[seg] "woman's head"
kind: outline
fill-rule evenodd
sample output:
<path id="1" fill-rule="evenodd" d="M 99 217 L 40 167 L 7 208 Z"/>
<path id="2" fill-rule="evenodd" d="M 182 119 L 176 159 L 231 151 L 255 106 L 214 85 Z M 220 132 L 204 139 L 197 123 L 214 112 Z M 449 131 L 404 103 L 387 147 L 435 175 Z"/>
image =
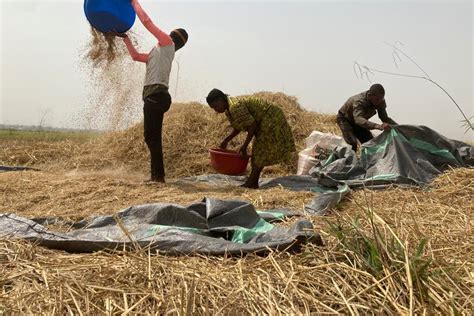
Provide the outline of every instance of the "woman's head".
<path id="1" fill-rule="evenodd" d="M 180 49 L 187 43 L 188 39 L 188 34 L 184 29 L 180 28 L 179 28 L 172 31 L 171 30 L 170 36 L 172 39 L 175 45 L 175 51 L 177 51 Z"/>
<path id="2" fill-rule="evenodd" d="M 220 90 L 218 89 L 215 89 L 211 90 L 206 98 L 206 100 L 210 107 L 216 111 L 218 113 L 224 113 L 228 107 L 228 96 Z"/>

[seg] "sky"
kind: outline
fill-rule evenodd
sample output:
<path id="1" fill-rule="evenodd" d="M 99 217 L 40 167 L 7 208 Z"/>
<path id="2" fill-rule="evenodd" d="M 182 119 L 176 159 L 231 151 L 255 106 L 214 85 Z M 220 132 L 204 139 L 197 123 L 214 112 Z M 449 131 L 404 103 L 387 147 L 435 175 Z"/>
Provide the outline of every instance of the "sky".
<path id="1" fill-rule="evenodd" d="M 427 80 L 377 74 L 370 77 L 371 82 L 357 77 L 353 70 L 354 61 L 377 69 L 414 75 L 424 75 L 404 56 L 397 68 L 393 61 L 392 50 L 386 43 L 402 42 L 401 48 L 419 63 L 429 76 L 449 92 L 469 117 L 474 116 L 473 87 L 473 1 L 212 1 L 175 1 L 141 0 L 142 5 L 158 26 L 167 31 L 177 27 L 184 27 L 189 33 L 189 42 L 176 56 L 180 71 L 177 78 L 177 64 L 173 66 L 169 89 L 175 101 L 196 101 L 204 103 L 206 94 L 213 88 L 218 88 L 233 96 L 261 91 L 280 91 L 297 97 L 302 106 L 309 110 L 335 114 L 348 97 L 368 89 L 372 81 L 385 85 L 388 114 L 398 123 L 426 125 L 451 138 L 473 141 L 473 132 L 466 134 L 461 122 L 462 116 L 444 92 Z M 81 67 L 82 54 L 89 39 L 89 25 L 83 12 L 83 0 L 43 1 L 0 0 L 1 31 L 0 52 L 0 124 L 38 125 L 80 128 L 84 127 L 83 112 L 90 107 L 90 74 Z M 140 86 L 144 77 L 144 64 L 133 65 L 134 97 L 132 107 L 136 107 L 138 115 L 134 120 L 139 120 L 142 107 Z M 137 20 L 132 30 L 137 34 L 141 49 L 147 52 L 154 44 L 153 37 L 145 31 Z"/>

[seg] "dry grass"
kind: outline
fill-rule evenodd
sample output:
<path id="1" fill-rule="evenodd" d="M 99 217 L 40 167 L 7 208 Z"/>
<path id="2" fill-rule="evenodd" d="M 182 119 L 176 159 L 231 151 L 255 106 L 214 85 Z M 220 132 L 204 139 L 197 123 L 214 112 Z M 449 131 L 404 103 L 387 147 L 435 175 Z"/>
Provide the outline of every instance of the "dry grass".
<path id="1" fill-rule="evenodd" d="M 305 246 L 301 254 L 274 253 L 266 257 L 249 256 L 240 258 L 150 256 L 145 252 L 72 254 L 49 250 L 19 241 L 0 241 L 0 310 L 22 313 L 75 314 L 103 313 L 116 314 L 129 313 L 228 314 L 253 313 L 350 313 L 354 314 L 379 313 L 451 313 L 455 310 L 467 314 L 472 308 L 472 265 L 473 242 L 472 222 L 474 183 L 472 169 L 459 169 L 447 173 L 435 181 L 429 191 L 393 189 L 378 192 L 358 191 L 335 212 L 326 219 L 345 227 L 359 216 L 362 231 L 370 235 L 371 227 L 364 212 L 369 205 L 379 217 L 376 223 L 388 238 L 392 229 L 411 254 L 423 237 L 429 239 L 422 258 L 433 260 L 420 289 L 410 282 L 406 269 L 397 267 L 396 257 L 392 258 L 393 269 L 386 267 L 376 276 L 367 269 L 360 254 L 350 250 L 335 238 L 324 218 L 311 218 L 327 243 L 326 247 Z M 136 177 L 110 172 L 68 175 L 38 172 L 0 174 L 0 182 L 3 193 L 0 212 L 11 211 L 24 216 L 56 215 L 76 219 L 92 214 L 108 214 L 132 204 L 161 201 L 170 201 L 186 204 L 206 196 L 221 198 L 242 198 L 252 201 L 261 209 L 286 206 L 297 210 L 311 198 L 311 194 L 289 192 L 282 189 L 255 191 L 236 188 L 214 188 L 203 186 L 145 186 Z"/>
<path id="2" fill-rule="evenodd" d="M 229 124 L 224 115 L 218 115 L 207 106 L 197 103 L 175 104 L 165 117 L 163 141 L 164 145 L 164 157 L 168 177 L 175 177 L 186 176 L 213 172 L 209 165 L 208 149 L 218 146 L 222 140 L 230 131 Z M 143 141 L 143 125 L 139 124 L 125 131 L 112 134 L 103 139 L 108 146 L 100 147 L 104 150 L 98 156 L 105 157 L 109 160 L 105 165 L 130 169 L 143 172 L 147 171 L 148 152 Z M 296 98 L 279 93 L 269 93 L 263 92 L 255 95 L 279 104 L 283 109 L 289 122 L 292 127 L 298 150 L 303 148 L 304 139 L 309 135 L 312 130 L 316 129 L 326 132 L 337 132 L 334 116 L 318 114 L 304 110 L 297 102 Z M 296 155 L 290 164 L 268 168 L 267 174 L 281 174 L 296 173 Z M 241 136 L 229 145 L 236 147 L 244 141 Z"/>
<path id="3" fill-rule="evenodd" d="M 470 314 L 473 309 L 473 237 L 472 225 L 474 186 L 474 169 L 458 169 L 447 172 L 425 189 L 407 189 L 393 188 L 382 191 L 358 190 L 327 217 L 308 217 L 301 209 L 312 197 L 312 193 L 292 192 L 279 188 L 255 191 L 232 187 L 211 187 L 204 185 L 145 185 L 142 181 L 148 169 L 148 157 L 143 141 L 141 124 L 125 131 L 90 139 L 49 141 L 5 140 L 0 151 L 0 164 L 24 164 L 43 168 L 41 172 L 0 173 L 0 212 L 12 212 L 25 217 L 61 216 L 66 219 L 77 220 L 90 215 L 111 214 L 130 205 L 155 202 L 191 203 L 204 197 L 244 199 L 254 203 L 258 209 L 287 208 L 300 211 L 311 220 L 326 243 L 325 248 L 307 244 L 299 254 L 276 252 L 264 257 L 250 255 L 242 258 L 150 255 L 143 251 L 121 253 L 99 252 L 91 254 L 72 254 L 50 250 L 22 241 L 0 240 L 0 314 L 181 314 L 372 314 Z M 206 148 L 217 145 L 224 135 L 227 124 L 208 109 L 199 104 L 174 105 L 167 116 L 165 130 L 165 156 L 169 177 L 176 177 L 210 172 Z M 294 130 L 299 149 L 312 129 L 337 132 L 333 117 L 306 112 L 299 107 L 295 99 L 281 94 L 261 93 L 282 105 Z M 285 174 L 294 172 L 294 160 L 292 165 L 274 167 L 269 174 Z"/>
<path id="4" fill-rule="evenodd" d="M 32 139 L 16 139 L 12 140 L 2 140 L 2 146 L 0 149 L 0 165 L 27 166 L 40 168 L 48 170 L 67 170 L 77 167 L 76 158 L 88 153 L 87 149 L 93 141 L 79 140 L 63 140 L 55 141 Z"/>
<path id="5" fill-rule="evenodd" d="M 86 142 L 77 142 L 67 141 L 51 143 L 44 142 L 40 143 L 28 141 L 17 141 L 2 148 L 0 152 L 0 164 L 17 164 L 33 166 L 49 170 L 68 170 L 72 169 L 89 170 L 115 169 L 119 168 L 136 173 L 147 174 L 149 166 L 148 151 L 143 139 L 143 125 L 140 123 L 124 131 L 111 133 L 103 137 Z M 209 164 L 208 149 L 219 145 L 222 140 L 230 131 L 228 123 L 223 115 L 218 116 L 207 106 L 196 103 L 174 104 L 165 117 L 163 141 L 165 166 L 168 178 L 187 176 L 213 172 Z M 334 116 L 309 112 L 300 107 L 296 98 L 279 93 L 262 92 L 256 95 L 276 103 L 282 107 L 293 130 L 298 150 L 303 148 L 305 138 L 315 129 L 325 132 L 338 132 Z M 293 161 L 287 165 L 275 166 L 267 169 L 266 174 L 281 175 L 296 172 L 297 158 L 295 153 Z M 244 141 L 241 137 L 230 145 L 236 146 Z"/>
<path id="6" fill-rule="evenodd" d="M 34 217 L 49 216 L 61 216 L 73 219 L 78 219 L 94 214 L 109 214 L 132 205 L 157 202 L 165 202 L 187 204 L 200 200 L 206 197 L 216 197 L 224 199 L 239 198 L 251 201 L 258 208 L 265 209 L 283 207 L 295 209 L 303 209 L 304 201 L 308 200 L 314 195 L 308 192 L 293 192 L 277 188 L 263 191 L 255 190 L 246 190 L 236 187 L 211 187 L 201 184 L 188 184 L 148 185 L 144 184 L 140 176 L 128 175 L 124 172 L 119 170 L 112 171 L 102 171 L 86 173 L 70 172 L 66 174 L 60 173 L 32 172 L 19 172 L 14 176 L 10 173 L 0 173 L 0 187 L 4 193 L 0 207 L 0 213 L 13 212 L 22 216 Z"/>

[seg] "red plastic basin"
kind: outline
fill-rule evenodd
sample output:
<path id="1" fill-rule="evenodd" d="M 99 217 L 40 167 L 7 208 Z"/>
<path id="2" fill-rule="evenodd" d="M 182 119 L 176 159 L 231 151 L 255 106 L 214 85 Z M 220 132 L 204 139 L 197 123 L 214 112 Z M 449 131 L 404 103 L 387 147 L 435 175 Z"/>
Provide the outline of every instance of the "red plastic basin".
<path id="1" fill-rule="evenodd" d="M 209 149 L 210 156 L 211 162 L 212 167 L 219 173 L 229 175 L 242 175 L 246 170 L 249 161 L 249 157 L 245 158 L 239 153 L 235 151 L 220 149 Z"/>

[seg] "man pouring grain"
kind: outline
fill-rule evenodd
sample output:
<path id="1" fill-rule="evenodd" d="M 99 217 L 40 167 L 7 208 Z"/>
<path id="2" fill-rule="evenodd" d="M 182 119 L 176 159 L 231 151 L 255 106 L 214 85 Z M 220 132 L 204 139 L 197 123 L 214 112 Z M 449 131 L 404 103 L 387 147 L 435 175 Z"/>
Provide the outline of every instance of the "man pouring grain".
<path id="1" fill-rule="evenodd" d="M 391 129 L 391 125 L 397 125 L 397 123 L 388 116 L 386 110 L 385 91 L 382 85 L 378 84 L 373 84 L 370 89 L 348 99 L 340 109 L 337 116 L 337 123 L 341 130 L 344 140 L 350 145 L 354 151 L 357 151 L 358 141 L 362 144 L 372 139 L 373 136 L 370 130 L 377 129 L 382 131 Z M 368 120 L 377 113 L 383 124 L 377 124 Z"/>
<path id="2" fill-rule="evenodd" d="M 137 0 L 131 0 L 131 3 L 138 17 L 147 30 L 156 38 L 158 42 L 149 53 L 138 53 L 130 40 L 126 34 L 114 34 L 123 38 L 127 48 L 133 60 L 146 63 L 146 72 L 143 92 L 144 108 L 144 134 L 145 142 L 149 148 L 151 159 L 151 179 L 147 182 L 165 182 L 165 176 L 162 147 L 162 130 L 164 115 L 169 109 L 172 102 L 171 97 L 168 91 L 170 75 L 175 52 L 184 46 L 188 39 L 188 35 L 186 31 L 180 28 L 174 30 L 168 35 L 156 26 L 142 8 Z"/>

